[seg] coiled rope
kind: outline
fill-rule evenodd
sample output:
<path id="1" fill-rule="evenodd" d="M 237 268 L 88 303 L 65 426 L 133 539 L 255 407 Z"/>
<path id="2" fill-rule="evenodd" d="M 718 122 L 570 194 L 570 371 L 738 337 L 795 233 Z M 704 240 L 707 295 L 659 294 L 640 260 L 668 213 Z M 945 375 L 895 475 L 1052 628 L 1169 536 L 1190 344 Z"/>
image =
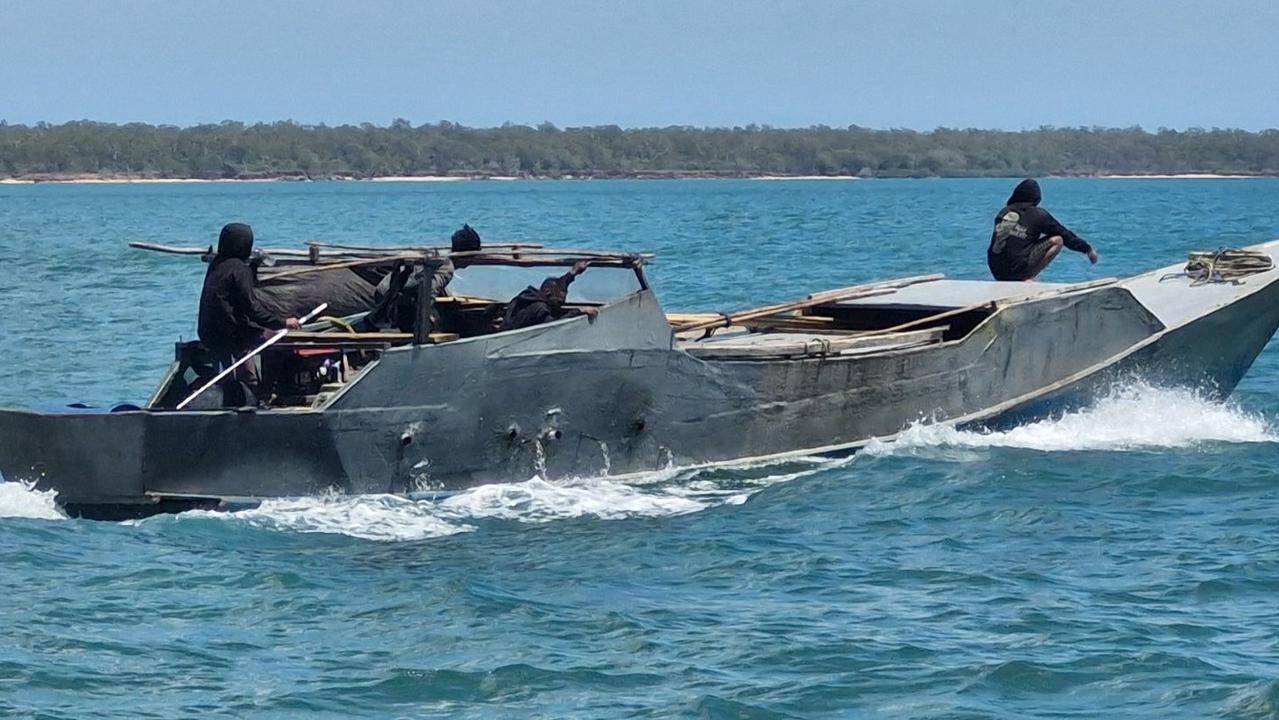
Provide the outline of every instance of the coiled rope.
<path id="1" fill-rule="evenodd" d="M 1222 248 L 1215 251 L 1202 251 L 1190 252 L 1184 274 L 1191 279 L 1190 287 L 1211 283 L 1228 283 L 1237 284 L 1241 278 L 1270 270 L 1275 266 L 1272 258 L 1265 252 L 1254 250 Z"/>

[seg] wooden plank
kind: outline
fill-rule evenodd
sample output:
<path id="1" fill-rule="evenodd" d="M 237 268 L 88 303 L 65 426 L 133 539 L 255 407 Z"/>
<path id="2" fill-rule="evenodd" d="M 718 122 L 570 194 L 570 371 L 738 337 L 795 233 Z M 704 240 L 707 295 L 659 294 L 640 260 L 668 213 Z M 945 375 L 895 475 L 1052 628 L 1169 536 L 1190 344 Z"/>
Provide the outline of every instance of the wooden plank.
<path id="1" fill-rule="evenodd" d="M 691 324 L 721 317 L 721 316 L 715 313 L 681 313 L 674 312 L 665 314 L 670 324 Z"/>
<path id="2" fill-rule="evenodd" d="M 852 335 L 864 333 L 866 331 L 839 328 L 834 319 L 820 316 L 784 316 L 758 318 L 744 321 L 731 327 L 746 329 L 784 332 Z M 680 337 L 686 337 L 704 332 L 700 331 L 686 332 L 676 323 L 672 323 L 673 331 Z M 716 337 L 723 335 L 728 329 L 724 328 L 715 333 Z"/>
<path id="3" fill-rule="evenodd" d="M 946 328 L 940 327 L 882 336 L 825 336 L 813 334 L 776 333 L 741 335 L 721 340 L 689 341 L 680 344 L 679 348 L 698 358 L 736 359 L 757 358 L 818 357 L 847 354 L 859 354 L 911 347 L 939 342 Z"/>
<path id="4" fill-rule="evenodd" d="M 450 304 L 462 306 L 489 306 L 495 304 L 500 304 L 504 301 L 500 301 L 476 296 L 442 295 L 434 299 L 435 304 Z"/>
<path id="5" fill-rule="evenodd" d="M 741 312 L 713 320 L 695 323 L 678 328 L 679 332 L 716 329 L 749 320 L 792 312 L 832 302 L 894 293 L 898 289 L 914 284 L 939 280 L 945 276 L 938 274 L 932 274 L 875 283 L 822 292 L 809 296 L 805 299 Z"/>

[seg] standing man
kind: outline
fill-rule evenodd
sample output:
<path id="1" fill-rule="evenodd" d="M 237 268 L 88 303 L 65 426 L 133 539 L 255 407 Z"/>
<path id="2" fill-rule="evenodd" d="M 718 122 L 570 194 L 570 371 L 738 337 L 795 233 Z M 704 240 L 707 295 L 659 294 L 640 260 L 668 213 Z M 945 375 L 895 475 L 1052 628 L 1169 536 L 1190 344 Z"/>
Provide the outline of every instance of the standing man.
<path id="1" fill-rule="evenodd" d="M 224 367 L 246 354 L 262 342 L 267 329 L 299 328 L 299 321 L 295 318 L 280 318 L 272 314 L 258 303 L 254 293 L 255 275 L 249 264 L 254 238 L 251 227 L 243 223 L 231 223 L 224 226 L 220 233 L 217 252 L 207 270 L 201 295 L 198 320 L 198 335 L 204 345 Z M 245 384 L 251 393 L 258 394 L 259 376 L 255 362 L 249 361 L 237 371 L 236 379 Z M 246 405 L 257 398 L 245 398 Z"/>
<path id="2" fill-rule="evenodd" d="M 987 255 L 989 269 L 996 280 L 1033 281 L 1059 254 L 1063 246 L 1085 254 L 1093 265 L 1098 262 L 1098 254 L 1092 246 L 1056 220 L 1049 212 L 1038 206 L 1041 200 L 1040 186 L 1035 179 L 1025 179 L 1017 185 L 1004 208 L 997 215 Z"/>

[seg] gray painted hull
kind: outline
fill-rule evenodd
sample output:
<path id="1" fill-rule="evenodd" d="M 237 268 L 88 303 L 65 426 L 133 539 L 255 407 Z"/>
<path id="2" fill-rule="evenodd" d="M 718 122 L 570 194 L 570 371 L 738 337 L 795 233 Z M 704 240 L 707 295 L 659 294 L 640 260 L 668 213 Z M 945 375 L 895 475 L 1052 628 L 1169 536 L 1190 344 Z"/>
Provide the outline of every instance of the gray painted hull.
<path id="1" fill-rule="evenodd" d="M 388 351 L 318 410 L 151 412 L 70 415 L 22 410 L 0 410 L 0 474 L 57 490 L 59 501 L 73 511 L 96 517 L 118 517 L 253 498 L 308 495 L 321 492 L 376 493 L 463 489 L 479 484 L 542 477 L 625 475 L 680 465 L 714 464 L 748 458 L 851 452 L 871 438 L 890 438 L 915 420 L 968 424 L 1038 416 L 1090 398 L 1120 376 L 1138 374 L 1157 382 L 1207 387 L 1224 396 L 1232 390 L 1279 325 L 1279 273 L 1271 270 L 1239 287 L 1204 289 L 1199 306 L 1185 299 L 1185 283 L 1159 284 L 1153 274 L 1107 286 L 1004 303 L 965 337 L 949 342 L 870 354 L 782 360 L 711 360 L 690 355 L 673 343 L 670 326 L 650 290 L 604 308 L 596 322 L 576 318 L 511 333 Z"/>

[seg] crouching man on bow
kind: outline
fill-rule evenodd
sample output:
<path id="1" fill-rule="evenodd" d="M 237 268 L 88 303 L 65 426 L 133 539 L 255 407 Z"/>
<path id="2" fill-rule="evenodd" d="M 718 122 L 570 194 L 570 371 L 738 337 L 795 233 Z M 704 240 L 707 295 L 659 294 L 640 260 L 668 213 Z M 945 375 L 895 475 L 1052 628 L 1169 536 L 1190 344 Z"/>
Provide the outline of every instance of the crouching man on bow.
<path id="1" fill-rule="evenodd" d="M 1003 281 L 1033 281 L 1056 257 L 1064 247 L 1085 254 L 1093 265 L 1098 262 L 1098 254 L 1092 246 L 1059 222 L 1046 210 L 1040 207 L 1041 195 L 1039 184 L 1033 179 L 1025 179 L 1015 188 L 1006 205 L 997 215 L 987 255 L 988 265 L 994 278 Z"/>

